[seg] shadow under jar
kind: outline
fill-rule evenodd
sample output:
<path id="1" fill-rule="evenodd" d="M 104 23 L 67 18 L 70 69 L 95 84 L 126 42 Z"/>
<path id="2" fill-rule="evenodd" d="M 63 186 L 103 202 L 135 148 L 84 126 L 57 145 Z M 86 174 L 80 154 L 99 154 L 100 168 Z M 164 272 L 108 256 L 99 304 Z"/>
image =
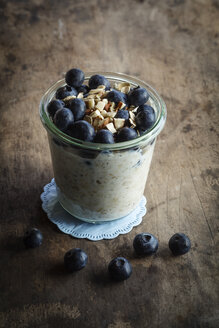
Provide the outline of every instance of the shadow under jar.
<path id="1" fill-rule="evenodd" d="M 164 102 L 155 90 L 143 81 L 130 76 L 118 73 L 102 72 L 85 73 L 85 83 L 87 83 L 91 75 L 98 74 L 104 75 L 110 81 L 112 86 L 114 82 L 129 82 L 133 88 L 139 86 L 147 89 L 150 96 L 148 102 L 154 109 L 156 114 L 156 122 L 145 134 L 132 140 L 113 144 L 102 144 L 86 142 L 73 138 L 60 131 L 52 122 L 47 111 L 47 105 L 54 98 L 56 90 L 65 84 L 65 80 L 61 80 L 54 84 L 44 95 L 41 100 L 40 107 L 40 115 L 42 122 L 48 133 L 49 142 L 55 179 L 57 187 L 58 199 L 63 208 L 75 217 L 84 221 L 92 223 L 98 223 L 115 220 L 125 216 L 135 209 L 138 205 L 143 195 L 155 145 L 157 135 L 161 132 L 166 120 L 166 107 Z"/>

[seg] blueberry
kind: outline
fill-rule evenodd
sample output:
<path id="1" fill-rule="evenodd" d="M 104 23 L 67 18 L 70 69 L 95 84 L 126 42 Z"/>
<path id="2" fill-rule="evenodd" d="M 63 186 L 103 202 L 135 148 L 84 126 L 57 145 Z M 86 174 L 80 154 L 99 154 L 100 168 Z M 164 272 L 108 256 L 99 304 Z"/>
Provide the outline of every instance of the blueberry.
<path id="1" fill-rule="evenodd" d="M 106 90 L 109 90 L 110 88 L 110 83 L 104 76 L 100 75 L 96 74 L 98 75 L 94 75 L 90 77 L 89 82 L 89 86 L 91 89 L 95 89 L 100 85 L 104 85 L 106 86 Z"/>
<path id="2" fill-rule="evenodd" d="M 76 98 L 71 100 L 70 100 L 68 104 L 68 107 L 72 112 L 74 116 L 74 120 L 76 121 L 81 120 L 84 116 L 85 115 L 86 107 L 85 103 L 82 99 Z"/>
<path id="3" fill-rule="evenodd" d="M 56 113 L 53 120 L 55 125 L 62 131 L 65 132 L 67 131 L 69 125 L 74 122 L 74 116 L 71 110 L 67 108 L 61 108 L 63 109 L 59 109 Z"/>
<path id="4" fill-rule="evenodd" d="M 145 106 L 145 108 L 139 111 L 139 112 L 136 116 L 135 120 L 137 128 L 138 128 L 142 130 L 146 130 L 151 128 L 154 124 L 156 120 L 155 112 L 153 108 L 150 106 Z"/>
<path id="5" fill-rule="evenodd" d="M 82 250 L 79 248 L 75 248 L 73 249 L 72 249 L 67 252 L 66 253 L 64 257 L 64 262 L 66 269 L 70 272 L 78 271 L 82 269 L 86 266 L 88 258 L 87 254 Z"/>
<path id="6" fill-rule="evenodd" d="M 112 279 L 119 281 L 122 281 L 127 279 L 131 276 L 132 272 L 132 267 L 129 261 L 123 257 L 119 257 L 115 258 L 109 263 L 108 268 L 109 273 Z"/>
<path id="7" fill-rule="evenodd" d="M 144 104 L 148 101 L 149 97 L 149 95 L 146 89 L 144 88 L 138 87 L 140 88 L 136 88 L 129 92 L 128 97 L 129 103 L 130 105 L 139 106 Z"/>
<path id="8" fill-rule="evenodd" d="M 154 109 L 150 106 L 146 104 L 142 104 L 144 105 L 139 106 L 137 110 L 137 115 L 140 111 L 145 110 L 149 110 L 154 112 Z"/>
<path id="9" fill-rule="evenodd" d="M 158 242 L 157 238 L 153 235 L 149 233 L 142 233 L 136 235 L 133 242 L 133 248 L 134 246 L 135 252 L 139 255 L 151 255 L 155 253 L 157 251 L 158 247 Z"/>
<path id="10" fill-rule="evenodd" d="M 35 228 L 33 228 L 29 230 L 25 233 L 23 240 L 26 247 L 27 248 L 34 248 L 38 247 L 42 244 L 43 238 L 41 231 Z"/>
<path id="11" fill-rule="evenodd" d="M 116 90 L 113 90 L 109 92 L 106 96 L 106 99 L 107 97 L 108 101 L 113 102 L 117 105 L 120 102 L 126 103 L 126 101 L 125 94 L 121 92 Z"/>
<path id="12" fill-rule="evenodd" d="M 58 110 L 64 107 L 65 105 L 63 101 L 59 100 L 53 100 L 50 102 L 49 103 L 47 107 L 47 110 L 50 116 L 53 117 L 54 117 L 55 114 L 57 110 Z"/>
<path id="13" fill-rule="evenodd" d="M 65 80 L 67 84 L 67 85 L 71 86 L 75 88 L 79 87 L 83 84 L 84 80 L 84 73 L 79 69 L 73 68 L 68 71 L 65 76 Z"/>
<path id="14" fill-rule="evenodd" d="M 71 137 L 85 141 L 92 142 L 94 138 L 95 133 L 94 129 L 92 125 L 86 121 L 82 120 L 80 120 L 70 125 L 67 132 Z"/>
<path id="15" fill-rule="evenodd" d="M 104 129 L 102 129 L 98 131 L 95 136 L 94 141 L 94 142 L 98 143 L 113 144 L 115 142 L 114 139 L 112 132 L 109 132 L 111 131 Z"/>
<path id="16" fill-rule="evenodd" d="M 56 98 L 59 99 L 63 99 L 69 96 L 77 96 L 78 93 L 76 89 L 70 86 L 66 85 L 67 86 L 62 87 L 58 89 L 57 88 L 56 94 Z"/>
<path id="17" fill-rule="evenodd" d="M 169 247 L 173 254 L 173 255 L 177 256 L 178 255 L 182 255 L 186 253 L 190 250 L 191 246 L 191 243 L 189 238 L 183 233 L 176 233 L 170 238 L 169 243 Z"/>
<path id="18" fill-rule="evenodd" d="M 119 142 L 121 142 L 131 140 L 136 138 L 137 137 L 137 133 L 134 129 L 127 127 L 125 127 L 120 130 L 119 131 L 116 137 L 116 141 Z"/>
<path id="19" fill-rule="evenodd" d="M 121 118 L 126 120 L 126 122 L 129 118 L 129 111 L 127 110 L 119 109 L 115 117 L 116 118 Z"/>
<path id="20" fill-rule="evenodd" d="M 81 85 L 81 86 L 77 88 L 78 93 L 82 93 L 81 92 L 85 95 L 86 94 L 87 95 L 90 90 L 90 88 L 86 85 Z"/>

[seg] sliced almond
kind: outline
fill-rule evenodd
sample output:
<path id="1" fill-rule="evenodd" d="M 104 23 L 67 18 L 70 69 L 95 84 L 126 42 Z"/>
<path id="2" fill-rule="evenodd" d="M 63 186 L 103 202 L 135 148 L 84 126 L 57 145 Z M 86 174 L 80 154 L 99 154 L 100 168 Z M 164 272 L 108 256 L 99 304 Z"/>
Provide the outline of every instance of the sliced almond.
<path id="1" fill-rule="evenodd" d="M 84 100 L 87 105 L 89 109 L 93 109 L 95 105 L 95 103 L 94 99 L 87 99 L 87 98 Z"/>
<path id="2" fill-rule="evenodd" d="M 102 88 L 97 87 L 99 88 L 95 89 L 91 89 L 89 92 L 89 95 L 95 94 L 99 94 L 102 95 L 104 91 L 104 89 Z"/>
<path id="3" fill-rule="evenodd" d="M 117 110 L 122 108 L 126 106 L 126 104 L 120 101 L 117 106 L 116 109 Z"/>
<path id="4" fill-rule="evenodd" d="M 131 110 L 129 113 L 130 119 L 132 119 L 135 123 L 135 115 Z"/>
<path id="5" fill-rule="evenodd" d="M 105 117 L 103 124 L 103 128 L 107 126 L 106 125 L 110 123 L 110 119 L 108 116 L 106 119 Z"/>
<path id="6" fill-rule="evenodd" d="M 90 94 L 84 99 L 94 99 L 95 97 L 95 95 L 94 94 Z"/>
<path id="7" fill-rule="evenodd" d="M 104 108 L 107 112 L 109 111 L 111 104 L 110 102 L 106 104 Z"/>
<path id="8" fill-rule="evenodd" d="M 96 108 L 101 111 L 103 110 L 105 106 L 105 102 L 101 101 L 100 101 L 96 104 Z"/>
<path id="9" fill-rule="evenodd" d="M 116 111 L 112 111 L 114 112 L 108 112 L 108 117 L 112 117 L 112 118 L 116 115 Z"/>
<path id="10" fill-rule="evenodd" d="M 115 103 L 113 102 L 111 102 L 110 109 L 109 107 L 110 111 L 113 111 L 115 108 Z"/>
<path id="11" fill-rule="evenodd" d="M 129 117 L 129 121 L 131 124 L 132 129 L 133 128 L 136 127 L 136 123 L 130 118 Z"/>
<path id="12" fill-rule="evenodd" d="M 77 97 L 77 98 L 82 99 L 83 97 L 83 92 L 82 92 L 78 94 Z"/>
<path id="13" fill-rule="evenodd" d="M 129 86 L 124 86 L 121 88 L 121 92 L 126 93 L 124 94 L 128 94 L 130 91 L 131 87 Z"/>
<path id="14" fill-rule="evenodd" d="M 92 117 L 87 115 L 85 115 L 84 118 L 84 120 L 91 124 L 92 126 L 93 121 Z"/>
<path id="15" fill-rule="evenodd" d="M 98 109 L 96 110 L 91 113 L 91 117 L 95 118 L 104 119 L 104 118 L 101 114 L 99 110 Z"/>
<path id="16" fill-rule="evenodd" d="M 102 102 L 104 102 L 106 106 L 107 102 L 108 104 L 108 99 L 104 98 L 103 100 L 102 98 Z"/>
<path id="17" fill-rule="evenodd" d="M 137 113 L 138 107 L 138 106 L 133 109 L 132 110 L 133 113 Z"/>
<path id="18" fill-rule="evenodd" d="M 97 127 L 98 129 L 102 129 L 104 122 L 104 120 L 98 120 Z"/>
<path id="19" fill-rule="evenodd" d="M 108 112 L 104 110 L 102 110 L 101 112 L 101 116 L 102 114 L 104 118 L 108 117 Z"/>
<path id="20" fill-rule="evenodd" d="M 85 114 L 88 115 L 92 112 L 92 109 L 86 109 Z"/>
<path id="21" fill-rule="evenodd" d="M 115 128 L 113 123 L 110 123 L 106 125 L 106 128 L 113 133 L 116 133 L 117 132 Z"/>
<path id="22" fill-rule="evenodd" d="M 114 84 L 114 88 L 120 91 L 125 92 L 123 91 L 122 90 L 122 89 L 128 87 L 130 91 L 131 86 L 130 83 L 126 82 L 122 82 L 120 83 L 116 83 Z"/>
<path id="23" fill-rule="evenodd" d="M 114 125 L 116 129 L 117 130 L 123 127 L 124 127 L 125 123 L 125 119 L 119 118 L 114 118 L 113 123 L 114 121 Z"/>
<path id="24" fill-rule="evenodd" d="M 68 102 L 71 100 L 76 98 L 76 96 L 69 96 L 65 98 L 61 101 Z"/>

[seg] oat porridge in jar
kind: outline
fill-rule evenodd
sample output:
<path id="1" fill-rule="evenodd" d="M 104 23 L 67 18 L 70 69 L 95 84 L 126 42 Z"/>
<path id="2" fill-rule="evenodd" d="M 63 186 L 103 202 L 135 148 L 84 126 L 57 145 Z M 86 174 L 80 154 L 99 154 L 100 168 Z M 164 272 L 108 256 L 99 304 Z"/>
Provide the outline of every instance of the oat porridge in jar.
<path id="1" fill-rule="evenodd" d="M 157 137 L 166 122 L 166 107 L 162 99 L 153 88 L 144 82 L 126 75 L 117 73 L 98 73 L 86 73 L 83 80 L 83 84 L 75 87 L 73 78 L 59 81 L 50 88 L 42 98 L 40 106 L 40 116 L 48 135 L 54 174 L 60 204 L 71 214 L 78 219 L 92 223 L 116 220 L 125 216 L 135 209 L 138 205 L 143 195 Z M 99 86 L 92 81 L 93 76 L 103 76 L 107 79 L 107 83 L 102 79 Z M 145 94 L 143 90 L 147 90 L 147 97 Z M 66 86 L 66 80 L 70 86 Z"/>

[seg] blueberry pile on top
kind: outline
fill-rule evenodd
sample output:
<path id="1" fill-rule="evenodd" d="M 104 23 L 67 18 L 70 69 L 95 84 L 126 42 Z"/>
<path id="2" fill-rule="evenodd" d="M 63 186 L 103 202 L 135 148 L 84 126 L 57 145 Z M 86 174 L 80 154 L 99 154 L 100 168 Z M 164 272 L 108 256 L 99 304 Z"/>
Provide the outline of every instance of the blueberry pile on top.
<path id="1" fill-rule="evenodd" d="M 90 77 L 88 85 L 84 84 L 84 73 L 79 69 L 73 68 L 66 73 L 65 77 L 66 85 L 60 88 L 56 91 L 55 98 L 48 105 L 47 110 L 52 120 L 58 129 L 70 136 L 84 141 L 109 144 L 131 140 L 141 135 L 151 128 L 155 124 L 156 116 L 154 109 L 150 105 L 146 104 L 149 98 L 149 95 L 146 89 L 141 87 L 132 88 L 130 84 L 126 82 L 115 83 L 112 87 L 106 77 L 97 74 Z"/>

